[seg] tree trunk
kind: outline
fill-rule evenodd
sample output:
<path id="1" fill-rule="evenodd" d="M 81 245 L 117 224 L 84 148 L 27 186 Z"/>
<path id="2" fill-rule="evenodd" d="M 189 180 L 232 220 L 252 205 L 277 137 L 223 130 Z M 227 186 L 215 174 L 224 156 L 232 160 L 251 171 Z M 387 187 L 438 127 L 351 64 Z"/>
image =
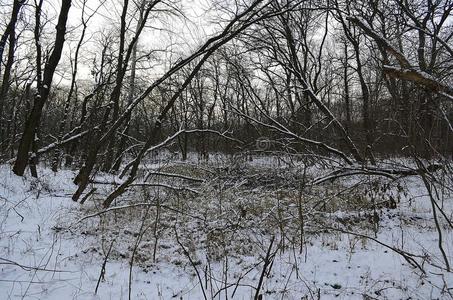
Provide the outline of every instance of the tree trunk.
<path id="1" fill-rule="evenodd" d="M 7 40 L 9 36 L 9 45 L 7 62 L 5 68 L 3 76 L 2 84 L 0 90 L 0 146 L 1 144 L 0 150 L 4 150 L 8 143 L 6 143 L 7 138 L 5 134 L 3 117 L 4 113 L 4 109 L 6 106 L 6 100 L 8 93 L 10 85 L 10 75 L 12 67 L 14 62 L 14 58 L 16 39 L 15 29 L 18 16 L 21 7 L 25 2 L 22 0 L 14 0 L 12 13 L 11 16 L 10 21 L 0 41 L 0 75 L 1 72 L 3 53 Z"/>
<path id="2" fill-rule="evenodd" d="M 29 161 L 30 156 L 29 152 L 36 132 L 40 122 L 43 107 L 48 98 L 53 77 L 56 68 L 60 60 L 65 40 L 66 26 L 69 11 L 71 4 L 71 0 L 62 0 L 62 4 L 56 29 L 57 29 L 54 49 L 45 67 L 42 85 L 38 88 L 38 92 L 34 100 L 32 111 L 26 121 L 25 126 L 18 150 L 16 160 L 12 171 L 17 175 L 22 176 Z"/>

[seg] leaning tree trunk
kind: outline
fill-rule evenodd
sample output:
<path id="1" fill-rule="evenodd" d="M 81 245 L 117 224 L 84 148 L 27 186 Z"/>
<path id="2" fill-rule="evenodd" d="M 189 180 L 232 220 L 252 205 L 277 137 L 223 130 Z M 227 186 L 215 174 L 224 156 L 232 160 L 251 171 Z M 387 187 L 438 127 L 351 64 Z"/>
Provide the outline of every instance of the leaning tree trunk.
<path id="1" fill-rule="evenodd" d="M 84 41 L 86 30 L 88 26 L 84 18 L 85 8 L 85 2 L 82 9 L 82 23 L 83 29 L 75 51 L 73 66 L 71 83 L 67 98 L 65 103 L 62 120 L 61 120 L 58 131 L 58 140 L 61 141 L 69 118 L 69 112 L 74 92 L 76 89 L 76 82 L 77 78 L 78 68 L 79 55 L 80 49 Z M 51 168 L 55 172 L 57 171 L 60 163 L 61 151 L 58 147 L 54 152 L 53 157 Z M 77 98 L 77 96 L 74 97 Z"/>
<path id="2" fill-rule="evenodd" d="M 118 171 L 121 165 L 124 154 L 123 153 L 124 149 L 126 146 L 127 138 L 130 128 L 130 122 L 132 114 L 128 114 L 128 116 L 125 122 L 125 128 L 122 134 L 115 156 L 116 160 L 112 168 L 113 171 Z M 128 100 L 127 105 L 131 104 L 135 96 L 136 82 L 135 84 L 136 76 L 137 52 L 138 36 L 136 41 L 133 45 L 132 51 L 131 66 L 130 80 L 129 81 L 130 88 L 128 96 Z M 140 27 L 143 22 L 143 15 L 145 7 L 146 2 L 142 1 L 140 8 L 139 20 L 137 24 L 136 32 L 140 31 Z"/>
<path id="3" fill-rule="evenodd" d="M 65 40 L 66 26 L 68 15 L 71 4 L 71 0 L 62 0 L 62 4 L 56 29 L 57 29 L 54 49 L 53 50 L 51 55 L 45 66 L 43 80 L 34 99 L 33 107 L 29 116 L 26 121 L 25 126 L 18 150 L 16 160 L 12 171 L 17 175 L 22 176 L 29 161 L 30 156 L 29 152 L 41 119 L 42 110 L 48 98 L 55 70 L 60 60 Z"/>
<path id="4" fill-rule="evenodd" d="M 0 90 L 0 143 L 3 143 L 0 150 L 4 150 L 7 145 L 3 119 L 4 111 L 5 106 L 6 108 L 6 100 L 8 92 L 10 85 L 10 77 L 11 71 L 14 61 L 14 57 L 16 40 L 16 36 L 15 31 L 18 15 L 21 8 L 25 1 L 21 0 L 14 0 L 12 12 L 11 16 L 10 21 L 5 31 L 0 40 L 0 74 L 1 72 L 3 53 L 6 43 L 9 37 L 9 43 L 8 56 L 6 64 L 2 82 Z"/>

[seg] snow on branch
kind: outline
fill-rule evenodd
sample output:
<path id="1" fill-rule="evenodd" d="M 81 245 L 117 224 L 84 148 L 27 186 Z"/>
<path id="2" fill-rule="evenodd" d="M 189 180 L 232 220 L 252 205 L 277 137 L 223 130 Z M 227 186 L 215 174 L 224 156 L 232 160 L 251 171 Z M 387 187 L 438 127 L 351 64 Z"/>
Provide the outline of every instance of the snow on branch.
<path id="1" fill-rule="evenodd" d="M 379 45 L 384 47 L 388 52 L 394 56 L 402 67 L 409 68 L 411 67 L 409 60 L 399 51 L 394 47 L 391 44 L 388 40 L 376 32 L 370 27 L 361 19 L 357 17 L 350 17 L 345 18 L 349 21 L 355 24 L 362 29 L 365 33 L 376 41 Z"/>
<path id="2" fill-rule="evenodd" d="M 316 178 L 311 183 L 315 185 L 328 181 L 333 181 L 337 179 L 342 177 L 346 177 L 356 175 L 364 175 L 381 176 L 386 177 L 392 180 L 396 180 L 398 178 L 395 176 L 403 177 L 410 176 L 414 176 L 428 172 L 434 172 L 443 167 L 438 164 L 433 164 L 424 169 L 412 169 L 408 168 L 396 169 L 391 169 L 375 167 L 359 167 L 355 168 L 351 167 L 346 167 L 332 172 L 324 176 Z"/>
<path id="3" fill-rule="evenodd" d="M 401 67 L 401 68 L 385 65 L 383 68 L 384 72 L 389 76 L 406 80 L 419 84 L 433 91 L 446 97 L 448 100 L 453 101 L 453 89 L 426 73 L 412 66 L 409 61 L 405 56 L 405 55 L 392 46 L 390 42 L 370 27 L 362 20 L 359 18 L 350 16 L 346 19 L 355 24 L 365 32 L 365 34 L 372 38 L 378 44 L 395 57 Z"/>
<path id="4" fill-rule="evenodd" d="M 415 68 L 405 69 L 401 69 L 401 68 L 384 65 L 383 68 L 384 72 L 390 76 L 393 77 L 399 78 L 410 81 L 420 84 L 433 91 L 443 95 L 449 99 L 453 101 L 453 89 L 443 84 L 425 72 L 418 70 L 413 69 Z"/>

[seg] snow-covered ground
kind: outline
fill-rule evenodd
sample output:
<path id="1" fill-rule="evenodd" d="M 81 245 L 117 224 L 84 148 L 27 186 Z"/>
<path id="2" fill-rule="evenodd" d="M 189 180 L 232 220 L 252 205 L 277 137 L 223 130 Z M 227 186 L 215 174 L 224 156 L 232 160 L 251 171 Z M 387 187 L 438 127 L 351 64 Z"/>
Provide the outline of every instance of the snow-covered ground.
<path id="1" fill-rule="evenodd" d="M 306 224 L 302 249 L 286 235 L 272 227 L 272 216 L 283 216 L 285 231 L 296 233 L 299 227 L 292 216 L 297 215 L 297 207 L 288 202 L 269 207 L 269 211 L 260 221 L 247 216 L 227 219 L 237 223 L 222 223 L 223 216 L 242 209 L 242 205 L 248 209 L 253 201 L 261 201 L 264 194 L 269 195 L 268 202 L 279 201 L 272 192 L 264 191 L 247 194 L 237 192 L 244 182 L 231 184 L 238 194 L 234 194 L 235 203 L 223 203 L 223 211 L 214 216 L 220 196 L 213 193 L 214 201 L 207 196 L 182 196 L 178 201 L 187 201 L 186 212 L 162 213 L 156 230 L 158 239 L 148 238 L 148 231 L 153 231 L 153 221 L 144 229 L 142 220 L 155 218 L 154 211 L 144 215 L 145 208 L 122 215 L 122 210 L 106 213 L 110 218 L 93 217 L 85 220 L 80 219 L 101 209 L 96 201 L 91 199 L 81 206 L 70 199 L 75 187 L 72 182 L 74 173 L 68 170 L 54 173 L 47 169 L 41 169 L 40 180 L 15 176 L 8 165 L 1 165 L 0 170 L 0 299 L 128 299 L 131 292 L 131 299 L 203 299 L 205 292 L 207 299 L 253 299 L 261 276 L 266 254 L 273 235 L 276 239 L 270 248 L 270 263 L 263 277 L 260 293 L 266 299 L 447 299 L 453 294 L 453 273 L 441 269 L 445 264 L 438 246 L 438 236 L 431 212 L 431 204 L 420 179 L 410 178 L 404 180 L 406 195 L 401 194 L 398 209 L 380 209 L 378 222 L 367 223 L 363 213 L 341 209 L 323 213 L 305 210 L 308 220 Z M 439 217 L 443 232 L 443 246 L 449 261 L 453 264 L 453 237 L 451 228 Z M 413 258 L 420 268 L 411 266 L 405 258 L 393 250 L 400 250 L 413 254 Z M 449 219 L 453 216 L 452 197 L 445 197 L 443 205 Z M 224 252 L 216 259 L 213 253 L 207 254 L 209 243 Z M 165 200 L 165 192 L 161 201 L 170 209 L 180 209 Z M 130 281 L 130 263 L 135 244 L 136 248 Z M 107 253 L 109 253 L 104 273 L 101 277 L 102 266 Z M 157 244 L 156 258 L 150 258 Z M 179 243 L 172 233 L 177 231 Z M 354 227 L 354 218 L 361 219 Z M 360 235 L 366 233 L 371 239 Z"/>

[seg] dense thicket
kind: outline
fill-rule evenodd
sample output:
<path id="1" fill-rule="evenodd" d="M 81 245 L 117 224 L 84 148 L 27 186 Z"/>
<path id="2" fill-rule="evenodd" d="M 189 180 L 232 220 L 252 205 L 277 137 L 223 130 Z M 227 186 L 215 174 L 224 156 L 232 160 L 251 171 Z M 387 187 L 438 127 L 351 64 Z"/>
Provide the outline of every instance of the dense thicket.
<path id="1" fill-rule="evenodd" d="M 176 43 L 178 33 L 165 27 L 191 18 L 184 15 L 185 7 L 178 2 L 150 1 L 102 1 L 95 3 L 84 0 L 42 1 L 15 0 L 0 6 L 2 12 L 0 50 L 0 160 L 14 163 L 14 172 L 22 176 L 27 166 L 38 176 L 37 161 L 46 160 L 55 171 L 63 165 L 81 170 L 75 180 L 79 188 L 72 199 L 77 200 L 85 192 L 90 176 L 98 171 L 119 172 L 126 180 L 105 200 L 106 207 L 137 179 L 140 163 L 160 146 L 169 146 L 185 160 L 188 151 L 195 151 L 205 160 L 210 152 L 267 151 L 309 154 L 337 160 L 343 163 L 366 165 L 388 155 L 434 157 L 453 155 L 453 101 L 452 76 L 453 67 L 452 18 L 453 0 L 396 0 L 374 1 L 313 0 L 283 1 L 269 0 L 213 2 L 205 30 L 213 33 L 200 42 Z M 97 26 L 106 20 L 117 22 L 109 27 Z M 180 27 L 182 33 L 197 26 Z M 157 37 L 159 32 L 166 32 L 165 38 Z M 193 35 L 203 35 L 201 29 Z"/>

